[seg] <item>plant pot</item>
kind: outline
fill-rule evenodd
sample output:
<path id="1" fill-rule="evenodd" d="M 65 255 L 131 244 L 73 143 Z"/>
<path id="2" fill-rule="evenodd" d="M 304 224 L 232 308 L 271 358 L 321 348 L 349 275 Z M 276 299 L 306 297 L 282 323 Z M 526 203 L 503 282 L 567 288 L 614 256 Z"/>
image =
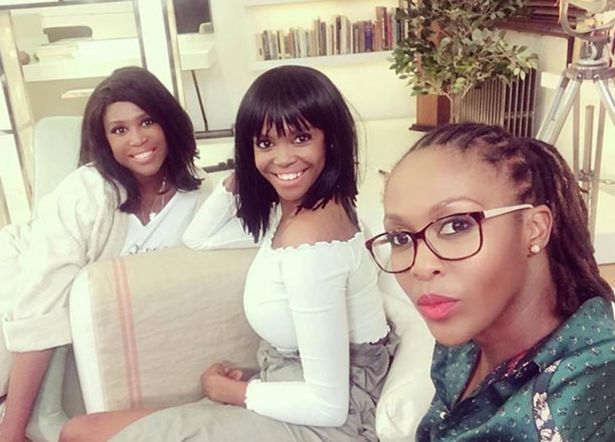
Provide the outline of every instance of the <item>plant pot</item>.
<path id="1" fill-rule="evenodd" d="M 428 95 L 417 96 L 417 102 L 416 123 L 410 127 L 411 130 L 424 131 L 428 131 L 440 125 L 448 123 L 450 120 L 450 101 L 446 96 Z"/>

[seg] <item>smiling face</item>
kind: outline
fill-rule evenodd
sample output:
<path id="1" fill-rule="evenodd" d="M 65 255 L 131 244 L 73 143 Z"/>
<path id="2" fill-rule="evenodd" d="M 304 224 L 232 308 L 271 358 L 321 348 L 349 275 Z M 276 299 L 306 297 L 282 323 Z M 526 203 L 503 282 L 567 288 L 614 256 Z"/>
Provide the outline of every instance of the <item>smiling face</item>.
<path id="1" fill-rule="evenodd" d="M 309 126 L 305 130 L 301 129 L 286 128 L 285 134 L 278 134 L 276 128 L 272 126 L 269 131 L 264 127 L 261 135 L 254 139 L 254 157 L 256 167 L 261 175 L 272 185 L 279 197 L 283 208 L 287 207 L 292 210 L 299 205 L 310 188 L 316 181 L 325 167 L 326 157 L 325 135 L 322 130 Z"/>
<path id="2" fill-rule="evenodd" d="M 483 335 L 489 335 L 490 330 L 497 329 L 523 310 L 524 298 L 532 291 L 527 289 L 528 274 L 527 223 L 523 221 L 531 209 L 487 219 L 482 222 L 483 242 L 481 250 L 474 256 L 458 261 L 443 261 L 427 248 L 423 240 L 419 240 L 415 263 L 411 269 L 396 275 L 398 282 L 421 313 L 435 338 L 444 345 L 457 345 Z M 434 220 L 457 213 L 480 211 L 516 204 L 514 187 L 492 167 L 485 163 L 472 153 L 461 154 L 450 148 L 433 147 L 412 152 L 398 164 L 389 178 L 384 198 L 386 231 L 391 232 L 402 230 L 416 232 Z"/>
<path id="3" fill-rule="evenodd" d="M 131 171 L 140 182 L 163 174 L 162 168 L 167 156 L 167 141 L 162 127 L 157 123 L 142 109 L 134 103 L 121 101 L 110 104 L 105 110 L 103 121 L 106 137 L 116 161 Z"/>

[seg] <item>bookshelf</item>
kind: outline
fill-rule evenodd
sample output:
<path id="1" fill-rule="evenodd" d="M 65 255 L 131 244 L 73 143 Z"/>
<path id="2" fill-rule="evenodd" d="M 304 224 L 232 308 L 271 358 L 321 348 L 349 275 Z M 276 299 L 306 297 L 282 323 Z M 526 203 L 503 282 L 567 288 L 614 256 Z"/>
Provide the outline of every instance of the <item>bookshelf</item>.
<path id="1" fill-rule="evenodd" d="M 379 51 L 377 52 L 372 52 L 324 56 L 291 58 L 274 60 L 254 61 L 250 66 L 252 71 L 262 71 L 285 64 L 290 64 L 313 67 L 316 66 L 337 66 L 368 63 L 386 61 L 391 55 L 393 51 Z"/>
<path id="2" fill-rule="evenodd" d="M 386 63 L 394 45 L 395 33 L 394 8 L 398 6 L 398 0 L 244 0 L 247 33 L 246 40 L 249 55 L 249 68 L 253 71 L 260 71 L 284 64 L 294 64 L 312 66 L 335 66 L 382 62 Z"/>

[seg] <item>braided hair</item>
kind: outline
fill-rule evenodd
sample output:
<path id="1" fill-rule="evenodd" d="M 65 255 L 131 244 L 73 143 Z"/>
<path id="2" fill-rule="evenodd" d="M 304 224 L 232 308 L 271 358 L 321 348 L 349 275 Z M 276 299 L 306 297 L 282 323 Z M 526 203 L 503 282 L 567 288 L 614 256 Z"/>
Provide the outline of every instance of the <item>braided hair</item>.
<path id="1" fill-rule="evenodd" d="M 588 210 L 581 196 L 578 183 L 566 162 L 554 146 L 531 138 L 514 137 L 501 127 L 474 123 L 443 125 L 424 136 L 407 152 L 406 156 L 414 151 L 434 147 L 442 147 L 456 149 L 463 153 L 471 151 L 504 175 L 514 184 L 517 202 L 535 205 L 544 204 L 550 208 L 553 218 L 553 225 L 550 240 L 546 248 L 553 280 L 556 287 L 557 312 L 564 317 L 568 317 L 578 309 L 585 300 L 597 296 L 613 302 L 615 297 L 608 283 L 600 276 L 588 227 Z"/>

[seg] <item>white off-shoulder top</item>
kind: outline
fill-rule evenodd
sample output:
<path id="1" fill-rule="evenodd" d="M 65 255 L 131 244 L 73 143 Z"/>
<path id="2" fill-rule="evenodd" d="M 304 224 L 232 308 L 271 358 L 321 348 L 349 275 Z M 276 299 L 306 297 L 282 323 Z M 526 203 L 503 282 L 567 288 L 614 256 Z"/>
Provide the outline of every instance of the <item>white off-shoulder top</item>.
<path id="1" fill-rule="evenodd" d="M 259 251 L 248 272 L 244 296 L 244 305 L 246 317 L 256 333 L 281 351 L 299 352 L 304 374 L 303 382 L 262 382 L 258 380 L 249 383 L 246 395 L 246 407 L 259 413 L 285 422 L 308 425 L 334 426 L 343 424 L 347 416 L 349 395 L 349 343 L 377 342 L 388 333 L 381 295 L 377 286 L 377 272 L 364 246 L 364 234 L 360 231 L 347 241 L 320 242 L 285 248 L 272 248 L 272 239 L 280 217 L 277 213 L 272 218 L 271 227 L 263 238 Z M 201 208 L 184 234 L 184 244 L 197 249 L 255 246 L 254 241 L 243 229 L 235 215 L 235 199 L 220 184 Z"/>

